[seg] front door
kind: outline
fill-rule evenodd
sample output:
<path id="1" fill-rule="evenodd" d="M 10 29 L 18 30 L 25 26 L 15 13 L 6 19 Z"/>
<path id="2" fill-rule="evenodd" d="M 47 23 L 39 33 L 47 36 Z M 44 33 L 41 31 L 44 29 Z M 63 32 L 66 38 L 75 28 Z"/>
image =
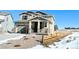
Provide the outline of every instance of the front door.
<path id="1" fill-rule="evenodd" d="M 38 26 L 38 22 L 33 22 L 32 25 L 32 29 L 34 33 L 38 33 L 37 32 L 38 28 L 37 30 Z"/>
<path id="2" fill-rule="evenodd" d="M 42 22 L 40 22 L 40 28 L 41 30 L 44 26 L 44 23 Z"/>

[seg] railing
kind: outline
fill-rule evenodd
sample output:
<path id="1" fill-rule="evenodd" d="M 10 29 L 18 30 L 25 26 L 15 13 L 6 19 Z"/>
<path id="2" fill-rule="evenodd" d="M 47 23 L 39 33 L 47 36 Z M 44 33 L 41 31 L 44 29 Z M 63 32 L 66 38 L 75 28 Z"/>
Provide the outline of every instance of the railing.
<path id="1" fill-rule="evenodd" d="M 40 28 L 40 33 L 48 33 L 48 29 L 49 28 L 45 27 L 41 29 Z"/>
<path id="2" fill-rule="evenodd" d="M 19 26 L 18 28 L 18 32 L 19 31 L 23 28 L 25 27 L 23 26 Z"/>

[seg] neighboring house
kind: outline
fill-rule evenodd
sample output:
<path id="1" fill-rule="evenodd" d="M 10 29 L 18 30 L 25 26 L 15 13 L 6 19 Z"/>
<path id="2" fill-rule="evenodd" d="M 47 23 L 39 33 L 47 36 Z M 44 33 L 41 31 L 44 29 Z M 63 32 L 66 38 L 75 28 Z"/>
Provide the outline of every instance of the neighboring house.
<path id="1" fill-rule="evenodd" d="M 4 12 L 0 12 L 0 33 L 3 32 L 12 32 L 13 27 L 14 29 L 14 24 L 13 19 L 10 13 Z"/>
<path id="2" fill-rule="evenodd" d="M 38 33 L 48 34 L 52 34 L 54 31 L 54 23 L 55 25 L 54 17 L 51 15 L 47 14 L 43 12 L 38 11 L 36 12 L 26 11 L 28 12 L 24 12 L 20 14 L 20 18 L 18 22 L 17 20 L 16 24 L 15 22 L 16 26 L 15 32 L 24 33 L 30 34 L 31 33 L 35 33 L 40 34 Z"/>

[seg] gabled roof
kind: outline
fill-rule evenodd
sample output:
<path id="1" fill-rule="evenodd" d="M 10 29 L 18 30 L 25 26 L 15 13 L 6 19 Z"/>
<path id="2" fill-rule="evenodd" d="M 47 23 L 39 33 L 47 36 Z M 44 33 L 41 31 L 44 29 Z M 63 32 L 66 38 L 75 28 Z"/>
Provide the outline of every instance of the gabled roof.
<path id="1" fill-rule="evenodd" d="M 33 20 L 37 20 L 35 19 L 41 20 L 45 20 L 51 22 L 49 23 L 53 23 L 49 20 L 41 17 L 36 17 L 27 21 Z"/>
<path id="2" fill-rule="evenodd" d="M 26 12 L 24 12 L 19 15 L 21 15 L 25 14 L 31 16 L 31 14 L 34 14 L 34 12 L 28 11 Z"/>
<path id="3" fill-rule="evenodd" d="M 36 14 L 34 12 L 28 11 L 27 12 L 27 13 Z"/>
<path id="4" fill-rule="evenodd" d="M 45 13 L 40 11 L 34 12 L 36 13 L 29 11 L 25 12 L 24 12 L 19 15 L 25 14 L 28 15 L 34 14 L 35 15 L 39 15 L 37 13 L 44 15 L 49 15 Z"/>
<path id="5" fill-rule="evenodd" d="M 24 12 L 19 15 L 23 15 L 23 14 L 31 16 L 33 13 L 36 17 L 37 15 L 38 17 L 39 13 L 43 15 L 42 16 L 46 18 L 50 17 L 54 17 L 50 15 L 42 12 L 38 11 L 36 13 L 29 11 L 28 12 Z"/>
<path id="6" fill-rule="evenodd" d="M 39 11 L 35 12 L 38 13 L 39 13 L 43 15 L 48 15 L 46 13 Z"/>
<path id="7" fill-rule="evenodd" d="M 47 20 L 47 19 L 40 17 L 36 17 L 29 20 L 37 20 L 35 19 L 43 20 Z"/>
<path id="8" fill-rule="evenodd" d="M 24 13 L 18 14 L 21 15 L 25 14 L 30 16 L 32 15 L 26 12 L 22 12 Z"/>

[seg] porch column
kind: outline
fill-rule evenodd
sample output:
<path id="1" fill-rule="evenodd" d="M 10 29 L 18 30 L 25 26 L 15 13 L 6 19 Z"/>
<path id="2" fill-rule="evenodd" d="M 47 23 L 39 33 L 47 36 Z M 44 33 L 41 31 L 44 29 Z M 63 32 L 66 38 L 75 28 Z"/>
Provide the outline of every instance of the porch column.
<path id="1" fill-rule="evenodd" d="M 40 21 L 38 21 L 38 29 L 37 30 L 39 34 L 40 32 Z"/>
<path id="2" fill-rule="evenodd" d="M 50 34 L 50 31 L 49 22 L 47 22 L 47 29 L 48 29 L 47 33 Z"/>
<path id="3" fill-rule="evenodd" d="M 31 21 L 29 21 L 29 35 L 31 32 Z"/>

